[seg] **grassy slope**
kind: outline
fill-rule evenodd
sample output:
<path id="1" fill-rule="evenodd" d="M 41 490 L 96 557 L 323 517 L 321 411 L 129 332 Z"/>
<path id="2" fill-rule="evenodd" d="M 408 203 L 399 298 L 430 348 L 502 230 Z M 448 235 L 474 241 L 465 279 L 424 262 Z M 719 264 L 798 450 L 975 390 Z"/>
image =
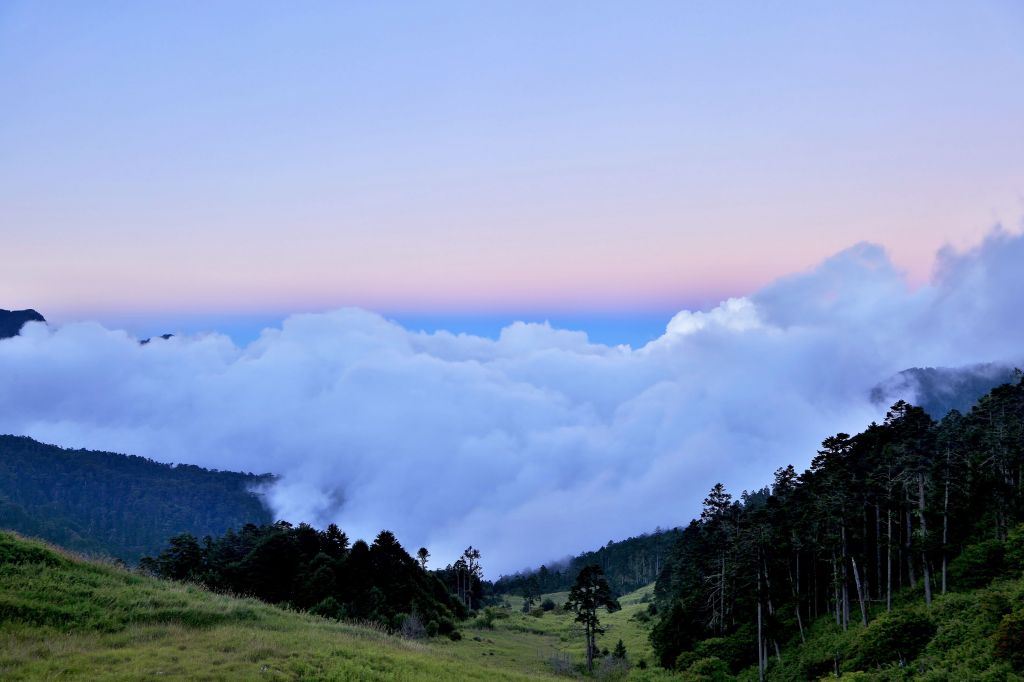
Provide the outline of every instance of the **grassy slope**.
<path id="1" fill-rule="evenodd" d="M 463 641 L 408 642 L 369 627 L 334 622 L 244 599 L 213 594 L 197 587 L 156 580 L 113 567 L 74 559 L 41 543 L 0 532 L 0 680 L 76 679 L 101 680 L 169 679 L 360 680 L 553 680 L 551 662 L 554 657 L 577 665 L 583 658 L 583 639 L 570 614 L 557 609 L 538 617 L 519 612 L 520 602 L 512 598 L 512 609 L 498 609 L 490 629 L 483 618 L 462 625 Z M 993 634 L 1004 614 L 1024 610 L 1024 579 L 1000 580 L 983 589 L 937 597 L 930 610 L 925 608 L 916 594 L 902 593 L 895 614 L 922 613 L 936 628 L 927 645 L 905 668 L 894 662 L 869 665 L 867 673 L 854 673 L 858 654 L 885 651 L 871 635 L 889 618 L 876 611 L 868 630 L 855 625 L 845 634 L 825 617 L 811 627 L 807 645 L 786 647 L 782 666 L 772 660 L 769 680 L 802 680 L 817 676 L 807 672 L 829 670 L 837 653 L 849 679 L 1023 680 L 993 656 Z M 633 616 L 645 610 L 649 586 L 621 598 L 622 610 L 600 616 L 607 631 L 598 644 L 611 649 L 621 637 L 633 662 L 655 660 L 647 638 L 649 627 Z M 629 680 L 657 680 L 673 678 L 666 670 L 632 668 Z M 728 679 L 683 674 L 674 680 Z M 748 669 L 739 679 L 756 679 L 756 672 Z M 563 604 L 566 594 L 546 595 Z"/>
<path id="2" fill-rule="evenodd" d="M 201 589 L 138 576 L 116 568 L 71 559 L 44 545 L 0 532 L 0 680 L 75 679 L 102 680 L 170 679 L 357 680 L 518 680 L 547 678 L 543 669 L 518 671 L 485 664 L 460 650 L 459 643 L 425 644 L 404 641 L 373 629 L 332 622 L 266 605 L 257 601 L 212 594 Z"/>
<path id="3" fill-rule="evenodd" d="M 1024 609 L 1024 579 L 998 579 L 985 588 L 936 596 L 931 607 L 925 607 L 921 590 L 901 592 L 891 614 L 886 614 L 883 607 L 874 607 L 868 629 L 857 622 L 845 633 L 829 617 L 821 618 L 810 628 L 807 645 L 788 647 L 783 653 L 783 664 L 771 663 L 768 680 L 789 681 L 809 679 L 808 670 L 832 667 L 835 656 L 839 657 L 843 680 L 901 680 L 956 681 L 961 680 L 1022 681 L 1024 677 L 1015 673 L 1007 662 L 1000 660 L 994 655 L 995 633 L 1001 621 L 1007 614 Z M 918 617 L 932 624 L 934 631 L 921 651 L 902 667 L 896 659 L 897 646 L 887 643 L 887 638 L 879 635 L 888 627 L 898 639 L 902 625 L 911 617 Z M 756 672 L 752 669 L 740 679 L 756 679 Z M 890 660 L 865 661 L 864 658 L 885 658 L 888 653 Z M 818 675 L 819 679 L 831 678 L 835 675 Z"/>
<path id="4" fill-rule="evenodd" d="M 521 612 L 522 598 L 513 596 L 508 597 L 512 609 L 500 609 L 491 629 L 484 627 L 482 618 L 471 620 L 462 630 L 474 647 L 459 647 L 460 652 L 482 652 L 490 657 L 490 652 L 494 651 L 494 659 L 507 667 L 523 670 L 552 671 L 551 662 L 555 657 L 580 665 L 586 656 L 582 630 L 574 621 L 573 614 L 564 612 L 561 608 L 568 596 L 567 592 L 542 595 L 541 599 L 550 598 L 560 607 L 538 617 Z M 629 660 L 634 664 L 644 659 L 650 666 L 644 671 L 634 666 L 627 677 L 631 680 L 671 679 L 672 675 L 653 666 L 655 659 L 649 640 L 650 625 L 633 618 L 636 614 L 647 610 L 648 604 L 645 598 L 653 595 L 653 584 L 620 597 L 622 609 L 610 614 L 603 608 L 598 615 L 606 633 L 598 638 L 598 647 L 612 649 L 620 638 L 624 641 Z"/>
<path id="5" fill-rule="evenodd" d="M 270 606 L 257 601 L 213 594 L 197 587 L 153 579 L 110 566 L 78 560 L 44 544 L 0 532 L 0 680 L 77 679 L 100 680 L 168 679 L 361 680 L 521 680 L 552 679 L 551 658 L 560 655 L 576 663 L 583 659 L 583 641 L 570 615 L 557 609 L 538 618 L 513 610 L 501 610 L 491 629 L 480 621 L 470 621 L 461 627 L 465 638 L 458 643 L 439 638 L 426 643 L 405 641 L 371 628 L 331 621 Z M 621 636 L 633 661 L 653 658 L 647 638 L 647 626 L 630 617 L 648 606 L 640 601 L 647 588 L 622 598 L 623 610 L 601 616 L 608 631 L 599 644 L 611 648 Z M 630 678 L 642 680 L 664 677 L 662 671 L 634 669 Z M 566 595 L 552 595 L 562 604 Z"/>

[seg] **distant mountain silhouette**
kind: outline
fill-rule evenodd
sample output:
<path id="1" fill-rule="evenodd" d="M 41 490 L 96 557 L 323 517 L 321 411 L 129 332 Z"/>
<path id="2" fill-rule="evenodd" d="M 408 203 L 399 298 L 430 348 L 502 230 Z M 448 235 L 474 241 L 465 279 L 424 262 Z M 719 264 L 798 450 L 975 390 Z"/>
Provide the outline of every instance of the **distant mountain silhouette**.
<path id="1" fill-rule="evenodd" d="M 934 419 L 940 420 L 953 409 L 965 414 L 989 391 L 999 385 L 1019 382 L 1014 367 L 1002 364 L 986 363 L 956 368 L 939 367 L 911 368 L 900 372 L 872 389 L 871 398 L 876 403 L 890 405 L 901 398 L 921 407 Z"/>
<path id="2" fill-rule="evenodd" d="M 161 334 L 158 338 L 164 340 L 168 340 L 173 338 L 174 334 L 169 333 Z M 146 338 L 139 341 L 140 345 L 147 345 L 154 339 L 150 338 Z"/>
<path id="3" fill-rule="evenodd" d="M 37 321 L 46 322 L 45 318 L 39 313 L 33 309 L 19 310 L 8 310 L 0 309 L 0 339 L 9 338 L 18 335 L 22 327 L 26 322 L 33 321 Z"/>

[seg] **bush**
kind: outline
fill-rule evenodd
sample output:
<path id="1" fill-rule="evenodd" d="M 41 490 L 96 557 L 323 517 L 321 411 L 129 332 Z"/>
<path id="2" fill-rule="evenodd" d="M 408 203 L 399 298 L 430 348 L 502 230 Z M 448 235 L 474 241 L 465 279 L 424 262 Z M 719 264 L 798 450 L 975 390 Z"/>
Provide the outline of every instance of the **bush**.
<path id="1" fill-rule="evenodd" d="M 494 629 L 494 622 L 497 617 L 495 610 L 491 607 L 487 607 L 480 613 L 474 621 L 474 626 L 481 629 Z"/>
<path id="2" fill-rule="evenodd" d="M 797 667 L 799 671 L 799 679 L 818 679 L 834 674 L 842 661 L 848 657 L 850 650 L 850 642 L 852 633 L 843 631 L 831 621 L 823 619 L 813 625 L 806 642 L 797 649 Z"/>
<path id="3" fill-rule="evenodd" d="M 687 668 L 682 675 L 682 679 L 688 682 L 727 682 L 732 679 L 728 666 L 725 662 L 716 657 L 708 657 L 698 659 Z"/>
<path id="4" fill-rule="evenodd" d="M 453 630 L 447 635 L 451 641 L 460 641 L 462 638 L 462 634 L 457 630 Z"/>
<path id="5" fill-rule="evenodd" d="M 576 677 L 579 671 L 578 667 L 573 661 L 568 654 L 563 653 L 559 653 L 554 655 L 548 660 L 554 674 L 559 676 Z"/>
<path id="6" fill-rule="evenodd" d="M 966 547 L 963 552 L 949 564 L 949 578 L 952 585 L 957 589 L 977 589 L 985 586 L 1005 571 L 1005 559 L 1006 547 L 1001 541 L 991 540 Z"/>
<path id="7" fill-rule="evenodd" d="M 439 634 L 446 635 L 450 635 L 455 629 L 455 624 L 453 620 L 449 618 L 442 617 L 437 624 L 439 625 L 438 630 Z"/>
<path id="8" fill-rule="evenodd" d="M 333 597 L 329 596 L 310 609 L 312 614 L 327 618 L 338 620 L 344 616 L 344 607 Z"/>
<path id="9" fill-rule="evenodd" d="M 426 632 L 428 637 L 435 637 L 439 632 L 439 625 L 438 621 L 434 620 L 430 620 L 425 626 Z"/>
<path id="10" fill-rule="evenodd" d="M 415 614 L 405 615 L 402 619 L 399 631 L 402 637 L 406 639 L 422 639 L 426 637 L 428 633 L 420 618 Z"/>
<path id="11" fill-rule="evenodd" d="M 541 602 L 541 607 L 545 612 L 555 610 L 556 606 L 555 602 L 550 598 L 546 598 Z"/>
<path id="12" fill-rule="evenodd" d="M 594 676 L 598 679 L 603 680 L 624 680 L 628 677 L 630 666 L 628 662 L 624 659 L 617 658 L 613 656 L 605 656 L 599 662 L 594 672 Z"/>
<path id="13" fill-rule="evenodd" d="M 730 671 L 734 672 L 744 668 L 751 663 L 756 661 L 756 635 L 748 624 L 743 624 L 733 633 L 726 636 L 706 639 L 700 642 L 693 648 L 698 659 L 704 659 L 715 658 L 725 663 Z"/>
<path id="14" fill-rule="evenodd" d="M 1005 616 L 999 625 L 995 635 L 994 648 L 996 657 L 1009 662 L 1015 671 L 1024 673 L 1024 609 Z"/>
<path id="15" fill-rule="evenodd" d="M 1005 559 L 1007 568 L 1019 574 L 1024 568 L 1024 524 L 1018 524 L 1009 534 L 1006 543 Z"/>
<path id="16" fill-rule="evenodd" d="M 929 617 L 925 614 L 915 610 L 904 610 L 883 615 L 873 622 L 863 632 L 856 646 L 856 653 L 851 663 L 853 669 L 864 669 L 897 662 L 902 666 L 917 657 L 935 634 L 936 628 Z"/>

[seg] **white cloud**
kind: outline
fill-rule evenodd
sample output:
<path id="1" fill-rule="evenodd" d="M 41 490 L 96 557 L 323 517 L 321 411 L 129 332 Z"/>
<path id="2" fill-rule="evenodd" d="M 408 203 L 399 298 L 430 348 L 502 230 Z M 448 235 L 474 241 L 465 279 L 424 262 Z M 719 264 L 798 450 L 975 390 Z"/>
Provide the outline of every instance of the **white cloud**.
<path id="1" fill-rule="evenodd" d="M 808 272 L 785 278 L 745 298 L 731 299 L 709 312 L 682 311 L 669 322 L 664 336 L 638 350 L 594 344 L 581 332 L 516 322 L 494 340 L 445 332 L 417 334 L 368 311 L 352 309 L 292 317 L 244 348 L 217 334 L 157 340 L 142 347 L 129 335 L 94 324 L 28 325 L 19 337 L 0 342 L 0 432 L 25 434 L 60 445 L 112 450 L 219 468 L 278 473 L 283 478 L 267 497 L 281 517 L 339 524 L 352 535 L 367 537 L 388 527 L 409 547 L 427 545 L 438 559 L 450 559 L 469 543 L 480 547 L 491 575 L 598 546 L 607 540 L 689 521 L 710 485 L 721 479 L 735 491 L 766 484 L 777 466 L 807 463 L 823 437 L 840 430 L 856 432 L 881 413 L 868 399 L 870 387 L 903 368 L 918 365 L 953 365 L 1020 358 L 1024 324 L 1024 237 L 997 230 L 973 251 L 940 253 L 934 284 L 912 291 L 879 246 L 857 245 Z"/>

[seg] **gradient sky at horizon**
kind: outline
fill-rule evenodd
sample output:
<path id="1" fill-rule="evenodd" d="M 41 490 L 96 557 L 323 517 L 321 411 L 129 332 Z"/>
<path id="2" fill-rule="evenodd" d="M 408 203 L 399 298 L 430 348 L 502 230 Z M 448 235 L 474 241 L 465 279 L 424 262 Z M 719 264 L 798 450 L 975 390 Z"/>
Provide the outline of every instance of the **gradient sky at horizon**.
<path id="1" fill-rule="evenodd" d="M 1018 2 L 894 3 L 564 3 L 33 3 L 0 3 L 0 237 L 3 245 L 0 308 L 35 307 L 54 319 L 163 320 L 138 327 L 157 334 L 174 318 L 186 329 L 209 319 L 271 319 L 289 312 L 358 305 L 414 320 L 524 316 L 649 318 L 743 294 L 862 240 L 883 243 L 914 284 L 926 281 L 937 248 L 975 244 L 995 223 L 1017 226 L 1024 211 L 1024 8 Z"/>

